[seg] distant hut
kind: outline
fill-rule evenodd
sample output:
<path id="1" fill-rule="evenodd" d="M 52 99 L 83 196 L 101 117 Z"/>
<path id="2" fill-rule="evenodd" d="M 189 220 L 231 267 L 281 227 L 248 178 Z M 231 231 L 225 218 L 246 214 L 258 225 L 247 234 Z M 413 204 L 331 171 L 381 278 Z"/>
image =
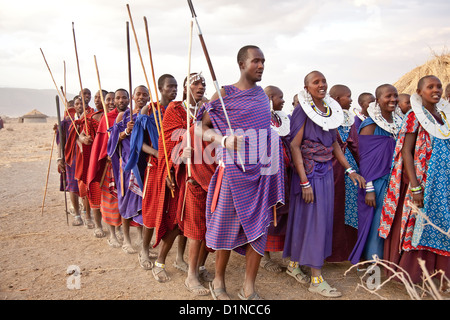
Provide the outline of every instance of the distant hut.
<path id="1" fill-rule="evenodd" d="M 24 123 L 45 123 L 47 122 L 47 118 L 48 116 L 42 113 L 35 109 L 31 111 L 23 116 L 19 118 L 19 122 Z"/>
<path id="2" fill-rule="evenodd" d="M 398 80 L 394 85 L 397 89 L 399 93 L 405 93 L 410 95 L 416 92 L 417 86 L 418 81 L 423 77 L 429 75 L 434 75 L 440 79 L 444 88 L 450 81 L 450 54 L 446 53 L 441 55 L 434 54 L 434 58 L 428 61 L 424 64 L 415 68 L 407 73 Z"/>

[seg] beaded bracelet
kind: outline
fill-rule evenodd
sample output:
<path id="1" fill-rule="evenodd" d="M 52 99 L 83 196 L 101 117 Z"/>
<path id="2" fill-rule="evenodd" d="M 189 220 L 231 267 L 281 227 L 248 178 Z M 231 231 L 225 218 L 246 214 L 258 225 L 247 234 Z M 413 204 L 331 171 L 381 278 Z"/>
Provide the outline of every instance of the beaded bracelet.
<path id="1" fill-rule="evenodd" d="M 308 181 L 304 183 L 300 183 L 300 185 L 302 188 L 306 188 L 311 187 L 311 185 L 309 181 Z"/>
<path id="2" fill-rule="evenodd" d="M 422 187 L 420 185 L 416 187 L 412 187 L 408 188 L 414 193 L 415 192 L 420 192 L 422 191 Z"/>
<path id="3" fill-rule="evenodd" d="M 375 187 L 374 189 L 373 183 L 374 182 L 370 181 L 366 183 L 366 193 L 373 192 L 375 192 Z"/>
<path id="4" fill-rule="evenodd" d="M 127 135 L 125 136 L 130 136 L 129 132 L 128 134 L 127 131 L 127 127 L 123 132 Z"/>
<path id="5" fill-rule="evenodd" d="M 355 170 L 351 167 L 350 167 L 345 170 L 345 174 L 350 175 L 351 173 L 355 173 L 357 171 Z"/>

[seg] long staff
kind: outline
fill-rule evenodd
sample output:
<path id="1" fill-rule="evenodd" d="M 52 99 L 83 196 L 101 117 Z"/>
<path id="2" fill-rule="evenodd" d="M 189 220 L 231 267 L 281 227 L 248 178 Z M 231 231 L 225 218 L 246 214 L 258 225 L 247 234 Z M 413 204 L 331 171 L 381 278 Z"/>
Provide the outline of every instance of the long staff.
<path id="1" fill-rule="evenodd" d="M 154 102 L 150 89 L 150 84 L 147 75 L 141 52 L 134 25 L 129 5 L 127 3 L 127 8 L 130 20 L 130 22 L 134 36 L 137 48 L 138 53 L 140 58 L 141 66 L 142 66 L 144 75 L 149 92 L 150 99 L 152 103 L 151 104 L 152 109 L 156 124 L 157 131 L 159 137 L 160 133 L 160 126 L 158 123 L 156 115 L 156 111 L 154 106 Z"/>
<path id="2" fill-rule="evenodd" d="M 81 91 L 80 91 L 82 99 L 83 108 L 83 112 L 85 120 L 85 126 L 86 134 L 89 135 L 88 126 L 87 127 L 86 109 L 84 95 L 82 82 L 81 77 L 79 62 L 77 49 L 76 38 L 75 33 L 74 22 L 72 22 L 72 27 L 74 43 L 75 51 L 77 66 L 79 80 L 80 86 Z"/>
<path id="3" fill-rule="evenodd" d="M 67 225 L 69 225 L 68 214 L 67 195 L 66 184 L 67 186 L 66 175 L 66 170 L 65 159 L 64 150 L 65 142 L 65 138 L 63 135 L 63 131 L 61 123 L 60 110 L 59 99 L 57 95 L 56 97 L 57 118 L 58 122 L 58 129 L 60 140 L 60 150 L 61 158 L 64 159 L 64 172 L 62 173 L 63 179 L 64 197 L 65 201 L 66 219 Z"/>
<path id="4" fill-rule="evenodd" d="M 130 100 L 129 98 L 130 117 L 130 121 L 132 121 L 133 111 L 133 102 L 132 95 L 133 97 L 132 88 L 131 69 L 131 63 L 130 44 L 129 27 L 129 23 L 127 20 L 126 25 L 127 44 L 127 48 L 128 68 L 129 88 Z"/>
<path id="5" fill-rule="evenodd" d="M 158 121 L 155 108 L 155 104 L 151 93 L 149 80 L 148 79 L 140 48 L 139 43 L 134 26 L 133 18 L 132 17 L 130 7 L 128 4 L 126 5 L 130 21 L 130 22 L 134 36 L 136 45 L 140 60 L 144 75 L 149 93 L 149 95 L 151 102 L 151 106 L 158 134 L 159 137 L 160 135 L 160 125 L 162 125 L 163 124 L 158 124 Z M 149 175 L 149 170 L 146 170 L 146 175 L 144 183 L 144 187 L 142 197 L 145 198 L 145 197 Z M 147 167 L 151 166 L 151 157 L 150 155 L 147 163 Z M 172 190 L 172 192 L 172 198 L 174 195 Z M 169 179 L 171 180 L 170 177 L 169 175 Z"/>
<path id="6" fill-rule="evenodd" d="M 56 136 L 56 131 L 54 131 L 52 142 L 52 146 L 50 156 L 48 167 L 48 169 L 47 173 L 46 182 L 44 190 L 44 194 L 43 199 L 41 211 L 41 216 L 43 215 L 45 199 L 46 197 L 48 182 L 50 169 L 53 152 L 54 144 Z"/>
<path id="7" fill-rule="evenodd" d="M 190 110 L 191 92 L 190 88 L 191 84 L 190 78 L 191 74 L 191 62 L 192 40 L 193 22 L 191 19 L 190 26 L 189 38 L 188 55 L 188 71 L 186 87 L 186 102 L 187 124 L 187 130 L 186 134 L 187 142 L 187 147 L 189 148 L 191 147 L 190 124 Z M 188 177 L 191 177 L 191 158 L 190 156 L 187 160 L 187 171 Z"/>
<path id="8" fill-rule="evenodd" d="M 56 83 L 51 70 L 47 62 L 46 58 L 42 49 L 40 48 L 43 58 L 49 72 L 56 89 L 58 94 L 61 99 L 61 100 L 65 101 L 64 100 L 58 87 Z M 73 119 L 68 110 L 67 104 L 65 104 L 65 109 L 67 112 L 74 128 L 78 136 L 80 135 L 77 129 Z"/>
<path id="9" fill-rule="evenodd" d="M 104 112 L 105 124 L 106 122 L 108 138 L 110 137 L 110 132 L 108 131 L 109 127 L 109 121 L 107 113 L 106 105 L 103 97 L 103 93 L 101 84 L 98 66 L 96 57 L 94 54 L 94 58 L 97 76 L 99 88 L 100 95 L 103 108 Z M 108 166 L 106 163 L 101 179 L 100 184 L 101 187 L 103 184 L 104 180 Z"/>
<path id="10" fill-rule="evenodd" d="M 233 129 L 232 131 L 231 125 L 225 106 L 220 90 L 220 87 L 217 80 L 211 61 L 205 42 L 201 31 L 193 5 L 191 0 L 188 0 L 188 4 L 192 13 L 192 17 L 195 21 L 197 26 L 198 34 L 207 62 L 213 81 L 215 88 L 220 100 L 224 114 L 226 118 L 229 129 L 231 134 L 233 134 Z M 245 168 L 241 157 L 239 151 L 237 151 L 237 155 L 242 167 L 243 171 L 245 172 Z"/>
<path id="11" fill-rule="evenodd" d="M 158 111 L 159 120 L 162 138 L 163 147 L 165 158 L 167 168 L 167 172 L 169 180 L 171 183 L 173 181 L 170 172 L 169 167 L 168 156 L 167 152 L 166 141 L 164 137 L 164 129 L 162 123 L 161 107 L 160 104 L 158 95 L 157 84 L 154 70 L 154 66 L 152 56 L 149 33 L 148 29 L 148 25 L 146 17 L 144 16 L 143 20 L 144 19 L 146 34 L 147 43 L 149 52 L 150 65 L 151 67 L 154 86 Z M 172 197 L 174 197 L 174 193 L 171 189 Z"/>
<path id="12" fill-rule="evenodd" d="M 100 94 L 100 96 L 104 112 L 104 115 L 107 127 L 107 130 L 109 129 L 109 121 L 107 116 L 107 112 L 106 105 L 104 100 L 102 88 L 100 78 L 97 62 L 96 56 L 94 54 L 94 58 L 96 70 L 98 82 Z M 108 135 L 109 138 L 111 132 L 107 131 Z"/>

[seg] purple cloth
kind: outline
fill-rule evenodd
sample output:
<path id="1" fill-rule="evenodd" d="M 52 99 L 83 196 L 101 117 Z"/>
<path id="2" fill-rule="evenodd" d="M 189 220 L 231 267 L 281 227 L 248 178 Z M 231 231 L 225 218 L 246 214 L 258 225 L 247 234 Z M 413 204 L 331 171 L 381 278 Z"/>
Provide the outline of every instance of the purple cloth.
<path id="1" fill-rule="evenodd" d="M 76 148 L 72 163 L 66 164 L 65 168 L 66 172 L 66 191 L 75 193 L 79 194 L 78 180 L 75 179 L 76 161 L 76 154 L 77 150 Z M 59 134 L 59 130 L 57 131 L 56 140 L 58 146 L 62 141 L 65 147 L 66 136 L 67 138 L 69 134 L 69 130 L 71 123 L 72 123 L 70 119 L 61 120 L 61 124 L 63 136 L 61 140 Z M 60 178 L 60 191 L 64 191 L 64 186 L 63 177 L 61 173 Z"/>
<path id="2" fill-rule="evenodd" d="M 242 91 L 234 86 L 224 86 L 226 94 L 223 98 L 232 128 L 237 135 L 246 134 L 245 145 L 240 152 L 246 171 L 242 172 L 242 167 L 236 155 L 229 152 L 222 152 L 225 165 L 224 179 L 221 186 L 219 198 L 215 212 L 211 212 L 211 205 L 217 180 L 218 168 L 212 178 L 208 193 L 207 202 L 206 221 L 207 225 L 206 240 L 207 246 L 214 249 L 234 249 L 240 253 L 244 253 L 244 245 L 249 242 L 257 252 L 263 256 L 266 242 L 267 229 L 272 218 L 272 212 L 271 208 L 280 202 L 284 203 L 284 167 L 282 147 L 278 134 L 272 130 L 270 124 L 271 118 L 269 101 L 262 88 L 258 86 Z M 203 106 L 208 113 L 215 129 L 220 131 L 224 135 L 229 135 L 229 128 L 220 101 L 216 100 Z M 231 229 L 234 236 L 228 236 Z"/>
<path id="3" fill-rule="evenodd" d="M 107 151 L 112 163 L 113 173 L 117 188 L 119 211 L 122 217 L 126 219 L 132 218 L 136 223 L 142 224 L 142 197 L 129 189 L 129 184 L 131 172 L 124 169 L 128 161 L 130 154 L 130 135 L 119 143 L 119 134 L 126 129 L 126 125 L 130 120 L 130 111 L 128 108 L 124 113 L 122 121 L 115 123 L 110 129 L 111 134 L 109 139 Z M 124 194 L 122 197 L 121 184 L 120 155 L 122 158 L 122 164 L 123 186 Z M 133 114 L 133 121 L 135 121 L 137 115 Z"/>
<path id="4" fill-rule="evenodd" d="M 292 172 L 289 215 L 283 257 L 299 262 L 303 265 L 320 269 L 327 257 L 331 255 L 332 249 L 333 216 L 334 204 L 334 179 L 332 167 L 332 160 L 325 160 L 325 162 L 318 162 L 316 158 L 313 164 L 312 170 L 307 176 L 314 192 L 314 203 L 306 204 L 302 198 L 302 195 L 299 176 L 294 168 Z M 290 136 L 293 140 L 301 128 L 305 124 L 303 139 L 315 143 L 319 143 L 331 153 L 332 151 L 331 147 L 336 139 L 336 130 L 325 131 L 308 118 L 302 107 L 297 107 L 292 114 Z M 325 157 L 324 159 L 331 159 L 331 157 Z"/>
<path id="5" fill-rule="evenodd" d="M 381 259 L 383 254 L 382 238 L 378 237 L 378 233 L 379 219 L 387 186 L 388 179 L 390 172 L 395 145 L 395 141 L 389 133 L 377 126 L 373 135 L 359 135 L 360 172 L 367 182 L 372 181 L 375 189 L 376 203 L 376 209 L 365 204 L 366 191 L 359 188 L 358 195 L 358 236 L 357 241 L 348 259 L 354 264 L 358 263 L 362 257 L 366 259 L 371 259 L 373 254 L 377 254 Z M 374 123 L 372 119 L 368 118 L 361 124 L 360 129 L 370 124 Z M 374 248 L 368 250 L 367 246 Z"/>

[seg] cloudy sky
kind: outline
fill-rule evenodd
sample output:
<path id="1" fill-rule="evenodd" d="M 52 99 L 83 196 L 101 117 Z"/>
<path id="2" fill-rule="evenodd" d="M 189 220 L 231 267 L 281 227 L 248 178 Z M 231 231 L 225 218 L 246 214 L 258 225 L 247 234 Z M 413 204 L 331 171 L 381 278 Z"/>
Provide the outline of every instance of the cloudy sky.
<path id="1" fill-rule="evenodd" d="M 396 82 L 402 75 L 431 58 L 433 53 L 448 52 L 450 37 L 450 0 L 335 0 L 193 0 L 201 29 L 220 85 L 235 83 L 239 76 L 235 55 L 241 46 L 249 44 L 259 45 L 266 57 L 265 72 L 261 86 L 278 85 L 285 93 L 286 109 L 290 108 L 292 96 L 301 89 L 304 76 L 313 69 L 324 72 L 330 86 L 339 83 L 348 85 L 352 89 L 354 104 L 359 94 L 365 91 L 373 92 L 379 84 Z M 55 89 L 41 53 L 42 49 L 58 86 L 64 85 L 64 61 L 66 65 L 66 85 L 68 93 L 77 93 L 80 88 L 72 29 L 74 21 L 82 84 L 93 91 L 99 89 L 93 55 L 97 58 L 102 88 L 112 91 L 120 87 L 128 88 L 128 70 L 126 36 L 126 23 L 129 19 L 126 4 L 130 6 L 144 64 L 151 86 L 153 85 L 143 16 L 148 20 L 154 69 L 157 78 L 164 73 L 172 73 L 180 84 L 188 72 L 188 54 L 190 11 L 186 0 L 60 0 L 22 1 L 0 0 L 0 87 L 14 87 L 38 89 Z M 215 92 L 197 34 L 194 28 L 191 71 L 202 71 L 207 79 L 207 97 Z M 133 87 L 146 82 L 139 57 L 133 33 L 130 27 L 132 75 Z M 182 96 L 179 88 L 178 100 Z"/>

